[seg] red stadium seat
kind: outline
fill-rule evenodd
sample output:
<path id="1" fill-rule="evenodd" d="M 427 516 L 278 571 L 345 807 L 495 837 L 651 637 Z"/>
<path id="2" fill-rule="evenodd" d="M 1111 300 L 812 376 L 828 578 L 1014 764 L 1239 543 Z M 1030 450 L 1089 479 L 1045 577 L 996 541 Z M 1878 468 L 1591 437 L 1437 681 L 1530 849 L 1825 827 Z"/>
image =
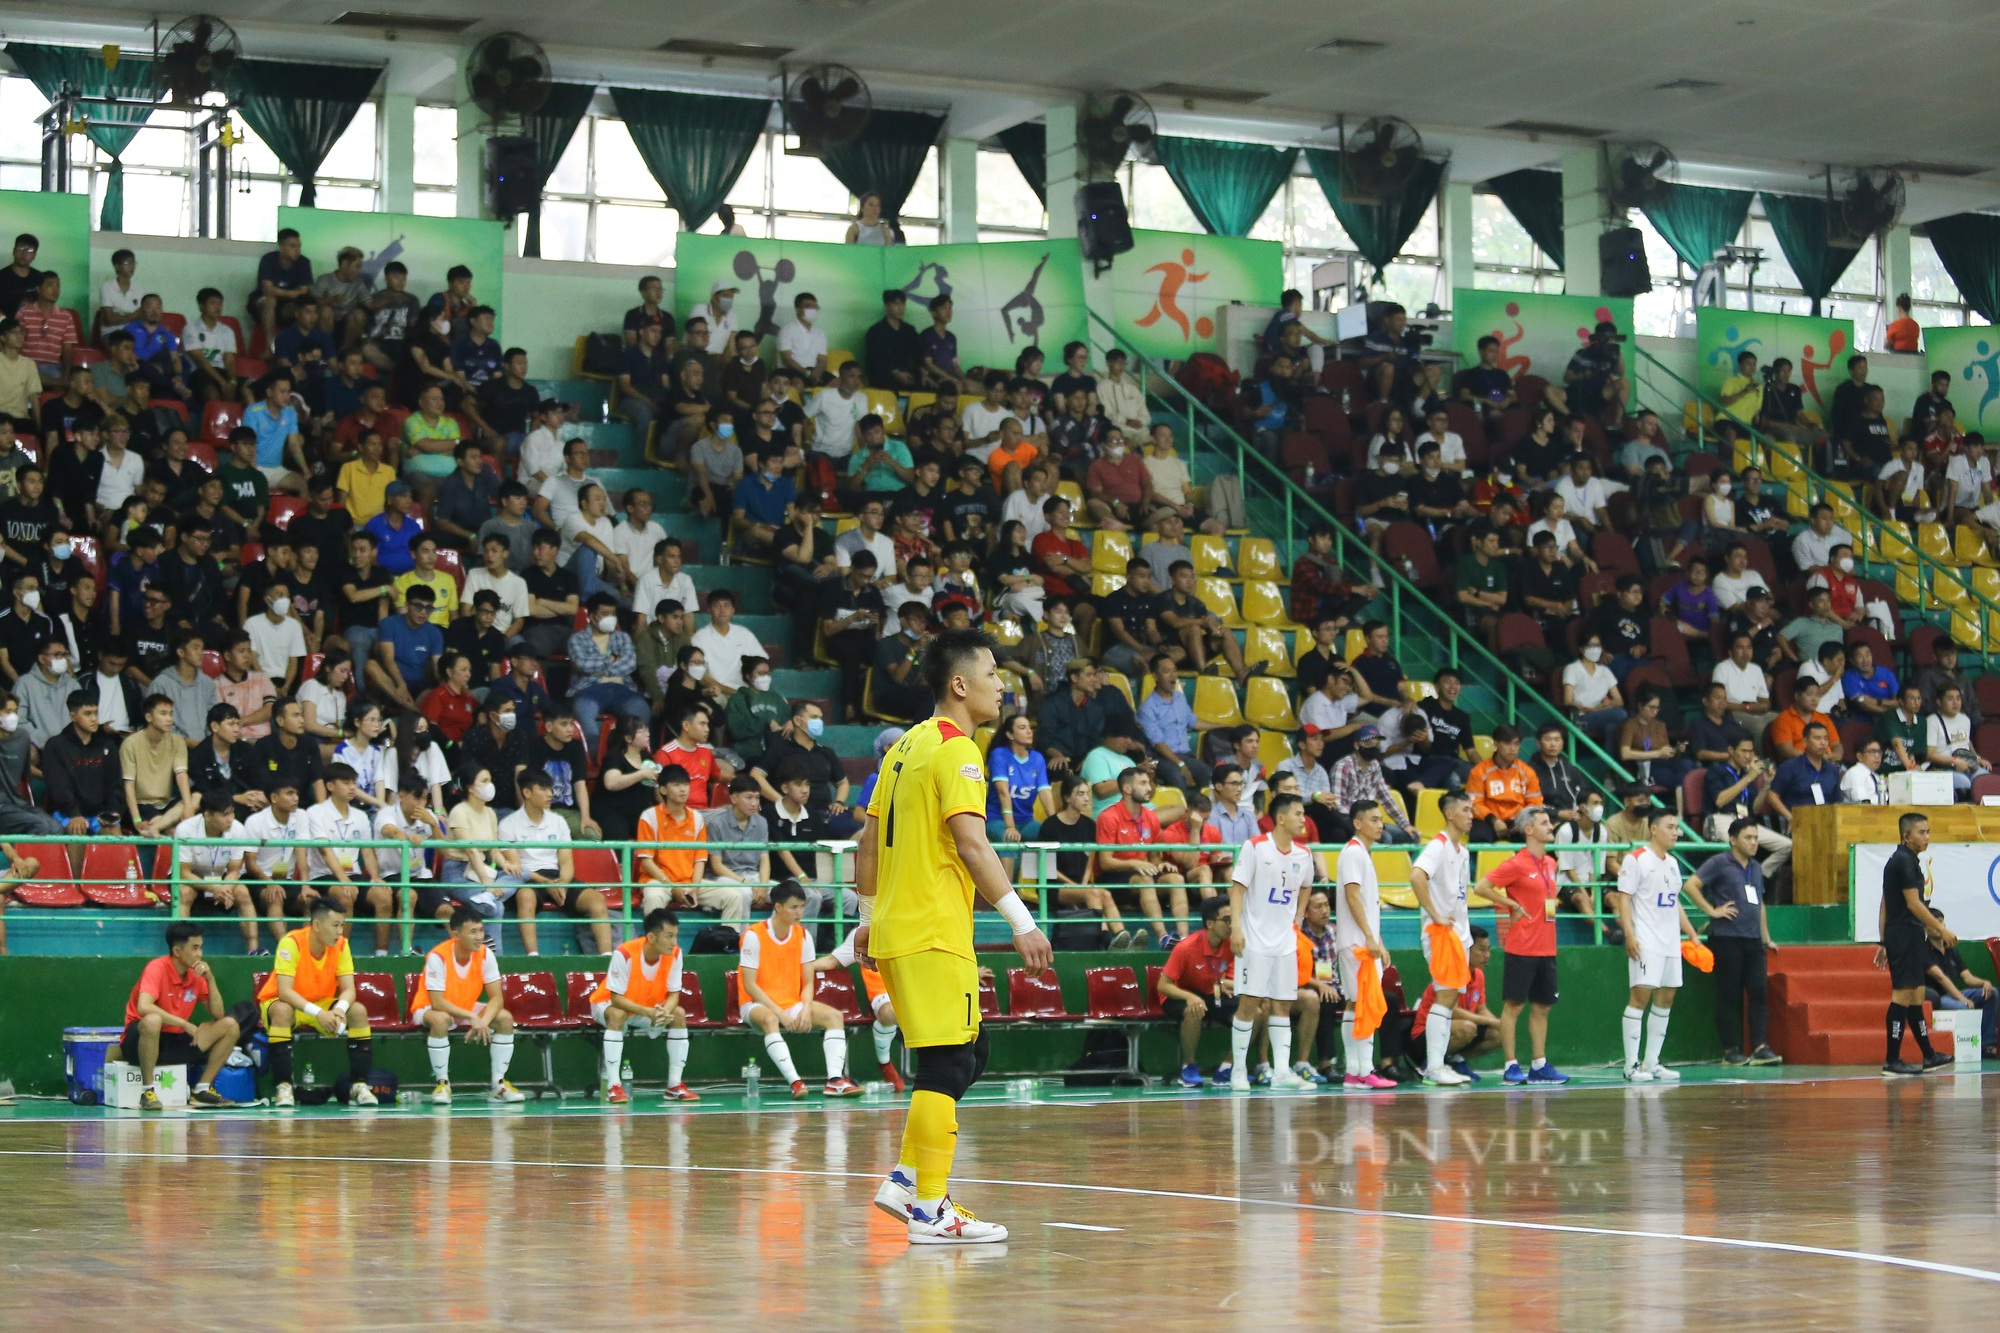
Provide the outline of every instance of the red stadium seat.
<path id="1" fill-rule="evenodd" d="M 286 530 L 295 516 L 306 511 L 308 506 L 306 500 L 296 496 L 278 494 L 272 496 L 267 521 L 280 530 Z"/>
<path id="2" fill-rule="evenodd" d="M 252 356 L 239 354 L 236 361 L 236 373 L 241 378 L 252 382 L 263 379 L 269 370 L 268 362 L 264 359 Z"/>
<path id="3" fill-rule="evenodd" d="M 208 472 L 213 473 L 219 470 L 219 456 L 217 446 L 205 440 L 195 440 L 189 444 L 190 457 Z"/>
<path id="4" fill-rule="evenodd" d="M 552 972 L 503 973 L 502 990 L 505 1005 L 519 1027 L 534 1031 L 555 1031 L 578 1030 L 588 1026 L 588 1019 L 576 1020 L 563 1012 L 562 993 Z"/>
<path id="5" fill-rule="evenodd" d="M 155 894 L 146 880 L 137 850 L 130 845 L 92 844 L 84 855 L 79 883 L 85 897 L 98 906 L 140 909 L 158 906 L 164 900 Z"/>
<path id="6" fill-rule="evenodd" d="M 204 405 L 202 414 L 200 438 L 214 445 L 226 446 L 231 431 L 241 424 L 243 405 L 219 400 L 211 400 Z"/>
<path id="7" fill-rule="evenodd" d="M 980 980 L 979 993 L 979 1001 L 982 1023 L 1003 1023 L 1013 1021 L 1011 1016 L 1001 1012 L 995 983 L 990 977 L 982 976 Z"/>
<path id="8" fill-rule="evenodd" d="M 455 581 L 457 593 L 462 597 L 465 581 L 465 573 L 462 554 L 454 549 L 442 548 L 436 551 L 436 563 L 438 568 L 449 573 Z"/>
<path id="9" fill-rule="evenodd" d="M 870 1021 L 861 1011 L 852 974 L 844 969 L 817 973 L 814 999 L 835 1009 L 849 1026 L 862 1024 Z"/>
<path id="10" fill-rule="evenodd" d="M 1009 1012 L 1016 1020 L 1067 1021 L 1074 1017 L 1066 1009 L 1059 982 L 1052 968 L 1038 973 L 1031 973 L 1024 969 L 1016 968 L 1009 971 Z"/>
<path id="11" fill-rule="evenodd" d="M 590 1011 L 590 996 L 602 979 L 602 974 L 592 971 L 573 971 L 566 974 L 564 979 L 565 1009 L 567 1016 L 572 1019 L 580 1019 L 594 1026 Z"/>
<path id="12" fill-rule="evenodd" d="M 690 1028 L 714 1029 L 723 1026 L 722 1022 L 708 1018 L 704 994 L 698 975 L 684 966 L 681 996 L 681 1004 Z"/>
<path id="13" fill-rule="evenodd" d="M 365 973 L 357 972 L 354 977 L 357 1000 L 364 1004 L 369 1014 L 372 1031 L 380 1033 L 399 1033 L 416 1032 L 417 1025 L 402 1017 L 397 1001 L 393 976 L 386 973 Z"/>
<path id="14" fill-rule="evenodd" d="M 99 538 L 89 535 L 73 535 L 71 541 L 76 557 L 81 560 L 85 568 L 102 584 L 105 577 L 105 565 Z"/>
<path id="15" fill-rule="evenodd" d="M 1102 967 L 1085 969 L 1087 1000 L 1085 1016 L 1093 1020 L 1135 1020 L 1147 1017 L 1145 1000 L 1132 970 L 1128 967 Z"/>
<path id="16" fill-rule="evenodd" d="M 581 844 L 572 846 L 575 882 L 578 886 L 599 888 L 604 893 L 608 912 L 621 912 L 625 902 L 625 888 L 618 853 L 606 847 Z"/>
<path id="17" fill-rule="evenodd" d="M 13 891 L 12 898 L 17 905 L 46 908 L 67 908 L 84 906 L 88 901 L 76 884 L 66 847 L 59 844 L 38 844 L 16 843 L 15 852 L 24 858 L 34 858 L 38 863 L 38 869 L 32 878 Z"/>
<path id="18" fill-rule="evenodd" d="M 730 969 L 725 974 L 726 995 L 725 1022 L 732 1025 L 741 1023 L 739 977 L 738 970 Z"/>
<path id="19" fill-rule="evenodd" d="M 1149 1017 L 1165 1017 L 1159 983 L 1164 970 L 1163 965 L 1149 965 L 1146 970 L 1146 987 L 1147 1001 L 1146 1012 Z"/>
<path id="20" fill-rule="evenodd" d="M 414 1017 L 417 1008 L 416 999 L 418 988 L 422 980 L 422 973 L 420 969 L 405 975 L 404 982 L 403 1012 Z"/>

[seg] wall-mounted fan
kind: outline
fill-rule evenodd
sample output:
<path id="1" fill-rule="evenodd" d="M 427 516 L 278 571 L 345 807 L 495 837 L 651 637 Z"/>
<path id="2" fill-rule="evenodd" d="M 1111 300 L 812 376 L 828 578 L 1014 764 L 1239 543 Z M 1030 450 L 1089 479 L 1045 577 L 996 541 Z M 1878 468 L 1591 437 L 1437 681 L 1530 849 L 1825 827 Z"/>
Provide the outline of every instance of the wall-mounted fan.
<path id="1" fill-rule="evenodd" d="M 465 65 L 466 86 L 471 99 L 494 122 L 531 115 L 540 109 L 549 95 L 552 73 L 545 51 L 532 39 L 516 32 L 499 32 L 480 41 L 468 55 Z"/>
<path id="2" fill-rule="evenodd" d="M 1828 211 L 1829 245 L 1857 250 L 1869 238 L 1887 230 L 1899 219 L 1905 200 L 1905 183 L 1899 172 L 1890 167 L 1875 166 L 1856 169 L 1837 191 L 1832 170 L 1828 171 L 1829 206 Z"/>
<path id="3" fill-rule="evenodd" d="M 806 156 L 822 156 L 827 150 L 851 144 L 864 130 L 872 112 L 872 101 L 867 84 L 851 68 L 831 64 L 812 67 L 791 78 L 785 93 L 785 120 L 798 145 L 789 151 Z"/>
<path id="4" fill-rule="evenodd" d="M 1111 180 L 1126 159 L 1145 155 L 1157 134 L 1155 113 L 1143 97 L 1128 91 L 1090 94 L 1079 115 L 1076 130 L 1083 179 L 1091 181 Z"/>
<path id="5" fill-rule="evenodd" d="M 1342 125 L 1340 145 L 1341 190 L 1344 203 L 1379 204 L 1398 197 L 1421 167 L 1424 143 L 1418 131 L 1406 121 L 1393 117 L 1375 117 L 1366 121 L 1350 134 Z"/>
<path id="6" fill-rule="evenodd" d="M 1678 164 L 1671 150 L 1656 142 L 1639 141 L 1606 144 L 1606 201 L 1610 212 L 1621 216 L 1633 209 L 1657 205 L 1663 202 L 1671 187 L 1671 177 Z"/>
<path id="7" fill-rule="evenodd" d="M 197 104 L 210 93 L 227 90 L 233 65 L 242 53 L 238 37 L 225 21 L 206 14 L 184 18 L 156 42 L 152 67 L 155 87 L 176 104 Z"/>

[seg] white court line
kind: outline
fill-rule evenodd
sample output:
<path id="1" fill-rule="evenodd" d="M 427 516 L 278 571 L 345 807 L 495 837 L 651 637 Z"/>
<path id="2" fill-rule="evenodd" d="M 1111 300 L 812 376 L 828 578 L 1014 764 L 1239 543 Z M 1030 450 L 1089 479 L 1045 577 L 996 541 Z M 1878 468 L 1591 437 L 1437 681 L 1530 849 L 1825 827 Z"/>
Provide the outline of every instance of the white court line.
<path id="1" fill-rule="evenodd" d="M 1754 1239 L 1350 1207 L 1204 1193 L 1060 1182 L 958 1177 L 958 1183 L 1013 1188 L 1087 1192 L 1243 1206 L 1256 1206 L 1335 1215 L 1597 1237 L 1666 1241 L 1870 1263 L 2000 1284 L 2000 1272 L 1901 1256 Z M 199 1153 L 52 1149 L 44 1150 L 0 1149 L 0 1156 L 120 1159 L 212 1160 L 230 1162 L 320 1162 L 345 1164 L 536 1168 L 559 1170 L 646 1171 L 677 1173 L 877 1180 L 878 1173 L 822 1170 L 655 1164 L 505 1160 L 486 1158 L 407 1157 L 244 1153 Z"/>
<path id="2" fill-rule="evenodd" d="M 1046 1228 L 1053 1228 L 1092 1232 L 1102 1232 L 1106 1233 L 1121 1232 L 1124 1228 L 1064 1222 L 1049 1222 L 1045 1221 L 1042 1225 Z"/>

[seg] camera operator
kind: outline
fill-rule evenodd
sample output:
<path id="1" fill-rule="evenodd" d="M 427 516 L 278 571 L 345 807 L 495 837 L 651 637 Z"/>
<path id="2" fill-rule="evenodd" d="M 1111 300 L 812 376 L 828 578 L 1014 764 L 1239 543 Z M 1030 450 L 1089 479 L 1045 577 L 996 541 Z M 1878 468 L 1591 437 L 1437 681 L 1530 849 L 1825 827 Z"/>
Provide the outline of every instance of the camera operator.
<path id="1" fill-rule="evenodd" d="M 1771 780 L 1771 764 L 1756 755 L 1756 743 L 1746 733 L 1734 736 L 1727 760 L 1709 765 L 1704 776 L 1704 804 L 1708 812 L 1705 831 L 1712 841 L 1728 841 L 1729 827 L 1737 818 L 1755 818 Z M 1768 884 L 1789 865 L 1793 840 L 1761 824 L 1757 825 L 1757 849 Z"/>
<path id="2" fill-rule="evenodd" d="M 1826 432 L 1805 420 L 1801 386 L 1792 382 L 1793 362 L 1781 356 L 1764 369 L 1762 418 L 1758 425 L 1764 433 L 1775 439 L 1805 446 L 1810 452 L 1826 441 Z M 1809 451 L 1804 457 L 1812 459 Z"/>
<path id="3" fill-rule="evenodd" d="M 1745 350 L 1736 357 L 1737 373 L 1724 380 L 1719 395 L 1720 405 L 1731 418 L 1745 426 L 1756 427 L 1765 407 L 1768 374 L 1759 374 L 1756 354 Z"/>
<path id="4" fill-rule="evenodd" d="M 1597 324 L 1588 342 L 1573 355 L 1564 372 L 1564 391 L 1569 415 L 1594 417 L 1610 430 L 1621 426 L 1628 387 L 1620 345 L 1624 340 L 1613 321 L 1605 320 Z"/>

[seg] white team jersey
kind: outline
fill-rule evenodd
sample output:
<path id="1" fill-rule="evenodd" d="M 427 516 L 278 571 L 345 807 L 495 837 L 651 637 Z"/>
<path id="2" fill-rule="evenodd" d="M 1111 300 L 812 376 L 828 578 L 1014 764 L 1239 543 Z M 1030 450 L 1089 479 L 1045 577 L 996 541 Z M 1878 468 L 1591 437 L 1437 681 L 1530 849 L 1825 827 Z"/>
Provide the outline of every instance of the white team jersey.
<path id="1" fill-rule="evenodd" d="M 246 838 L 262 844 L 250 852 L 250 865 L 260 877 L 288 879 L 294 874 L 294 851 L 287 843 L 308 838 L 305 808 L 296 808 L 288 820 L 280 822 L 270 807 L 252 814 L 243 824 Z"/>
<path id="2" fill-rule="evenodd" d="M 1642 951 L 1651 954 L 1677 954 L 1681 937 L 1679 895 L 1684 878 L 1675 859 L 1658 857 L 1648 846 L 1628 855 L 1621 864 L 1617 890 L 1629 896 L 1634 930 Z"/>
<path id="3" fill-rule="evenodd" d="M 1429 841 L 1412 866 L 1424 870 L 1429 879 L 1429 898 L 1443 910 L 1443 916 L 1434 916 L 1426 912 L 1427 921 L 1452 926 L 1462 939 L 1469 942 L 1468 889 L 1469 849 L 1454 842 L 1446 832 L 1440 832 Z"/>
<path id="4" fill-rule="evenodd" d="M 185 874 L 190 873 L 205 879 L 221 880 L 226 876 L 233 862 L 245 854 L 246 849 L 242 844 L 248 840 L 244 824 L 233 819 L 230 827 L 221 836 L 231 840 L 237 845 L 194 847 L 185 842 L 178 843 L 178 858 Z M 178 823 L 174 831 L 175 839 L 205 839 L 212 836 L 207 832 L 204 815 L 196 814 Z"/>
<path id="5" fill-rule="evenodd" d="M 1338 855 L 1335 878 L 1336 944 L 1343 954 L 1352 949 L 1367 947 L 1371 936 L 1379 939 L 1380 895 L 1375 866 L 1368 849 L 1357 839 L 1351 839 Z M 1363 916 L 1357 920 L 1350 906 L 1347 886 L 1359 884 Z"/>
<path id="6" fill-rule="evenodd" d="M 1262 834 L 1243 844 L 1235 860 L 1233 880 L 1244 887 L 1241 922 L 1249 952 L 1294 954 L 1296 949 L 1295 921 L 1314 870 L 1311 854 L 1303 843 L 1295 841 L 1288 852 L 1280 853 L 1272 835 Z"/>
<path id="7" fill-rule="evenodd" d="M 833 950 L 830 956 L 843 967 L 853 968 L 857 960 L 855 942 L 859 927 L 851 928 L 848 934 Z"/>
<path id="8" fill-rule="evenodd" d="M 620 950 L 613 950 L 605 977 L 605 988 L 612 994 L 625 995 L 629 989 L 634 971 L 631 956 Z M 658 960 L 649 968 L 644 961 L 642 950 L 637 967 L 648 982 L 657 977 L 659 967 L 668 966 L 666 989 L 670 995 L 682 992 L 682 970 L 683 952 L 676 949 L 670 964 L 664 959 Z"/>

